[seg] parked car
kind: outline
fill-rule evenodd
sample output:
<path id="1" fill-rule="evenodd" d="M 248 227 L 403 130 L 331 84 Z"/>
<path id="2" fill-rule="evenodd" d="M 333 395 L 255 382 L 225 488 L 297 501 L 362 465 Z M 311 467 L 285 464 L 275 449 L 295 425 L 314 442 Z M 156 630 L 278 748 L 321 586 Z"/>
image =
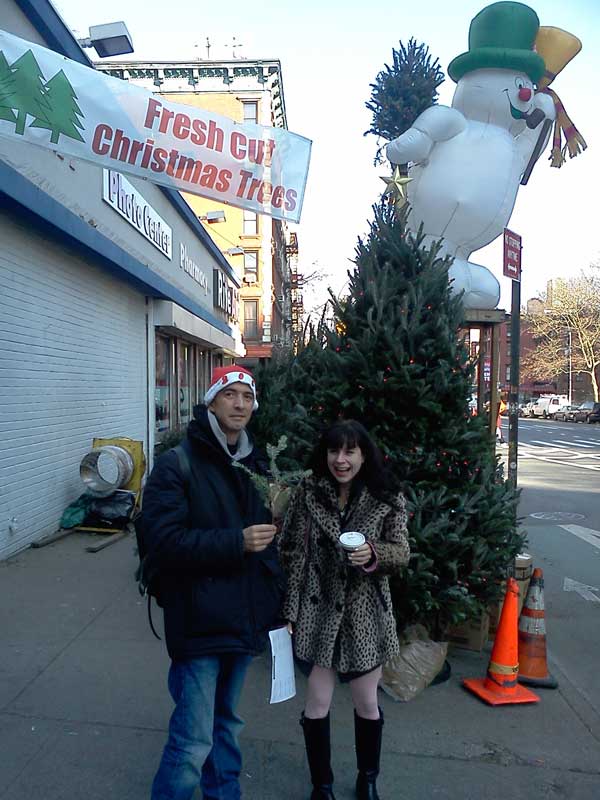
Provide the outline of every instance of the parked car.
<path id="1" fill-rule="evenodd" d="M 560 401 L 558 408 L 554 407 L 554 410 L 548 416 L 552 419 L 558 419 L 557 414 L 558 414 L 570 406 L 568 399 Z"/>
<path id="2" fill-rule="evenodd" d="M 600 402 L 587 401 L 578 406 L 577 408 L 573 413 L 573 422 L 581 422 L 592 423 L 600 421 Z"/>
<path id="3" fill-rule="evenodd" d="M 532 416 L 537 417 L 552 418 L 555 412 L 557 411 L 563 406 L 568 404 L 568 397 L 559 395 L 547 395 L 539 398 L 532 407 Z"/>
<path id="4" fill-rule="evenodd" d="M 524 405 L 522 415 L 525 417 L 529 417 L 533 416 L 532 410 L 534 405 L 536 401 L 533 401 L 533 400 L 528 402 Z"/>
<path id="5" fill-rule="evenodd" d="M 569 406 L 564 406 L 554 413 L 553 418 L 558 421 L 573 422 L 574 420 L 573 416 L 578 407 L 574 405 L 567 405 Z"/>

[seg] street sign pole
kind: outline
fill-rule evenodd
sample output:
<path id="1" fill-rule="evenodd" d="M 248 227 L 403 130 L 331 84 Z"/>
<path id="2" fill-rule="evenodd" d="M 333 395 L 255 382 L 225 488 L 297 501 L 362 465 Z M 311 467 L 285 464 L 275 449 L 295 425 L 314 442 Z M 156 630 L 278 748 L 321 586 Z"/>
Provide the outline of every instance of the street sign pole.
<path id="1" fill-rule="evenodd" d="M 511 351 L 509 405 L 509 435 L 508 458 L 508 478 L 516 489 L 517 486 L 518 450 L 518 417 L 520 356 L 520 321 L 521 287 L 520 280 L 512 280 L 511 310 Z"/>
<path id="2" fill-rule="evenodd" d="M 509 405 L 509 435 L 508 458 L 508 478 L 516 489 L 517 485 L 518 459 L 518 411 L 520 374 L 520 318 L 521 296 L 521 254 L 522 244 L 521 237 L 506 228 L 504 234 L 504 265 L 503 272 L 505 276 L 512 278 L 511 313 L 511 351 Z"/>

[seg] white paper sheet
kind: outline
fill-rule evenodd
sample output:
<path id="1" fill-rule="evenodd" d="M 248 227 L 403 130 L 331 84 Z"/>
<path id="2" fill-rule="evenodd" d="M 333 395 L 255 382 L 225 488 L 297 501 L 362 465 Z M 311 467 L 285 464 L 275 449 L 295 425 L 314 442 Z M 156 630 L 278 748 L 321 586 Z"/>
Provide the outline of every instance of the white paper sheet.
<path id="1" fill-rule="evenodd" d="M 296 693 L 295 678 L 291 636 L 285 626 L 269 632 L 272 657 L 272 674 L 270 704 L 278 703 L 294 697 Z"/>

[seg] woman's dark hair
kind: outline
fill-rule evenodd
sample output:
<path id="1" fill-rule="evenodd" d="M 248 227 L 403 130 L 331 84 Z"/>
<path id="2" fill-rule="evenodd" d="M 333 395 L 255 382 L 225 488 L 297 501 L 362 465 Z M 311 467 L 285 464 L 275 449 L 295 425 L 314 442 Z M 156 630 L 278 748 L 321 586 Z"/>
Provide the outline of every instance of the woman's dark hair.
<path id="1" fill-rule="evenodd" d="M 327 466 L 327 456 L 328 450 L 337 450 L 343 447 L 349 448 L 358 447 L 365 459 L 357 478 L 362 483 L 366 485 L 372 495 L 379 497 L 384 497 L 389 493 L 390 481 L 381 452 L 363 425 L 355 420 L 343 420 L 333 424 L 323 432 L 309 459 L 308 466 L 317 478 L 325 477 L 336 483 Z"/>

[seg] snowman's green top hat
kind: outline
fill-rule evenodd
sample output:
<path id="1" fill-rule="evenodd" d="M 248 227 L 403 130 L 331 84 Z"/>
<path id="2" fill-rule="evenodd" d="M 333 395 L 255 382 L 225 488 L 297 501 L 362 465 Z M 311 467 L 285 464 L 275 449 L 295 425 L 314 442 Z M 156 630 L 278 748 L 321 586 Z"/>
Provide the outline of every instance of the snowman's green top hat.
<path id="1" fill-rule="evenodd" d="M 539 26 L 539 19 L 534 10 L 523 4 L 515 2 L 497 2 L 483 9 L 472 19 L 469 31 L 469 51 L 458 56 L 449 64 L 448 73 L 456 83 L 469 71 L 493 68 L 515 70 L 526 73 L 534 84 L 541 79 L 545 69 L 544 60 L 533 49 Z"/>

